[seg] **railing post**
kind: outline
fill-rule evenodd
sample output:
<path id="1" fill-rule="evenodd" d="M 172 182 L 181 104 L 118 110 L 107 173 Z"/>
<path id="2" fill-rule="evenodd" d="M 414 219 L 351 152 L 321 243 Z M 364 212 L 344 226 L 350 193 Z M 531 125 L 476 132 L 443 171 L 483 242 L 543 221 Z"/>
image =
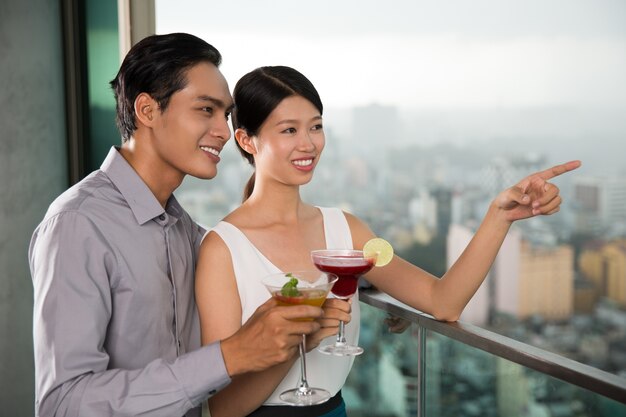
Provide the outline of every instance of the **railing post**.
<path id="1" fill-rule="evenodd" d="M 417 375 L 417 417 L 426 417 L 425 408 L 425 389 L 426 383 L 425 383 L 426 343 L 426 336 L 425 338 L 426 329 L 420 325 L 416 323 L 417 329 L 417 348 L 418 352 Z"/>

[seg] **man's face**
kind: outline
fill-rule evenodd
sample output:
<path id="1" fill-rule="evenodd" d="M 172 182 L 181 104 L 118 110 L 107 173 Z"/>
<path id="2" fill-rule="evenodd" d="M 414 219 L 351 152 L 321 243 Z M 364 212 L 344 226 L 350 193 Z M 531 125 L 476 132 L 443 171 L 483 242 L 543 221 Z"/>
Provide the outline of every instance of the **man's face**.
<path id="1" fill-rule="evenodd" d="M 154 141 L 153 148 L 158 159 L 163 163 L 162 170 L 171 172 L 182 177 L 189 175 L 205 179 L 212 179 L 217 173 L 217 165 L 220 160 L 219 154 L 230 137 L 230 130 L 227 122 L 233 105 L 227 82 L 217 67 L 209 63 L 200 63 L 187 70 L 187 86 L 173 94 L 164 113 L 157 112 L 157 122 L 153 126 Z"/>

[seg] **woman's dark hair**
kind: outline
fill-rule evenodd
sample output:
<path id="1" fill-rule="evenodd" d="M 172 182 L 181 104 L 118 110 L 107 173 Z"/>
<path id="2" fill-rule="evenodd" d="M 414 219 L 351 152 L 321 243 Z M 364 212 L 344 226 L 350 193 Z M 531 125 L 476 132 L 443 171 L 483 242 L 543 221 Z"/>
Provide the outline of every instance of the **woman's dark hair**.
<path id="1" fill-rule="evenodd" d="M 313 85 L 303 74 L 292 68 L 284 66 L 268 66 L 255 69 L 242 77 L 235 86 L 233 96 L 235 106 L 232 117 L 233 130 L 240 128 L 245 130 L 248 136 L 256 136 L 260 128 L 275 108 L 286 98 L 292 96 L 301 96 L 313 104 L 319 111 L 321 116 L 323 112 L 323 105 L 317 91 Z M 244 201 L 250 196 L 254 188 L 255 174 L 253 173 L 244 190 Z M 238 150 L 248 162 L 254 166 L 254 157 L 248 153 L 237 143 Z"/>
<path id="2" fill-rule="evenodd" d="M 161 112 L 165 111 L 173 94 L 186 86 L 187 82 L 186 76 L 187 70 L 201 62 L 211 63 L 217 67 L 221 64 L 221 55 L 217 49 L 198 37 L 184 33 L 173 33 L 164 35 L 153 35 L 145 38 L 132 47 L 126 56 L 116 76 L 110 83 L 116 99 L 116 121 L 122 137 L 122 141 L 126 142 L 137 128 L 134 110 L 134 103 L 138 95 L 142 93 L 148 93 L 158 104 Z"/>

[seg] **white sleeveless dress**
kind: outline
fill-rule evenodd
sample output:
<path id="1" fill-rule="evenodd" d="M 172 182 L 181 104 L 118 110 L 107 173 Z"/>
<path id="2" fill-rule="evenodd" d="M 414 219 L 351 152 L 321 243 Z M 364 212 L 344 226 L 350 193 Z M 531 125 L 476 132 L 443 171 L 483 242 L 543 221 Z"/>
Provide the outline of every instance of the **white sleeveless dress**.
<path id="1" fill-rule="evenodd" d="M 246 322 L 258 307 L 270 298 L 270 294 L 260 281 L 269 274 L 282 272 L 265 257 L 247 238 L 238 228 L 229 223 L 221 221 L 212 230 L 220 236 L 230 250 L 242 308 L 242 324 Z M 314 349 L 306 355 L 307 363 L 307 379 L 310 386 L 327 389 L 333 396 L 343 387 L 355 357 L 337 357 L 323 354 Z M 324 229 L 327 249 L 352 249 L 352 238 L 346 218 L 340 209 L 318 207 L 323 215 Z M 300 376 L 300 364 L 297 360 L 286 376 L 263 405 L 285 405 L 279 398 L 280 392 L 297 387 Z M 348 343 L 356 345 L 358 343 L 360 316 L 360 311 L 357 292 L 352 305 L 351 322 L 345 326 L 345 333 Z M 321 345 L 332 344 L 336 340 L 334 336 L 323 340 Z"/>

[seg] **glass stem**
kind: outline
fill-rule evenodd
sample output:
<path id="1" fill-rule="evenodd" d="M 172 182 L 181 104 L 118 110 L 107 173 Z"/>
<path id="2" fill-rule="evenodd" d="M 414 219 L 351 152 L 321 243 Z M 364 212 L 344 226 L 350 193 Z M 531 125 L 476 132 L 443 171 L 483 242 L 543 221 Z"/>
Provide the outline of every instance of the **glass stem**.
<path id="1" fill-rule="evenodd" d="M 336 345 L 344 345 L 347 343 L 344 334 L 345 323 L 341 320 L 339 323 L 339 330 L 336 339 Z"/>
<path id="2" fill-rule="evenodd" d="M 310 389 L 307 381 L 306 370 L 306 359 L 305 355 L 306 351 L 306 335 L 302 334 L 302 340 L 299 346 L 300 359 L 301 369 L 301 375 L 300 382 L 298 386 L 298 395 L 305 395 L 310 393 Z"/>

